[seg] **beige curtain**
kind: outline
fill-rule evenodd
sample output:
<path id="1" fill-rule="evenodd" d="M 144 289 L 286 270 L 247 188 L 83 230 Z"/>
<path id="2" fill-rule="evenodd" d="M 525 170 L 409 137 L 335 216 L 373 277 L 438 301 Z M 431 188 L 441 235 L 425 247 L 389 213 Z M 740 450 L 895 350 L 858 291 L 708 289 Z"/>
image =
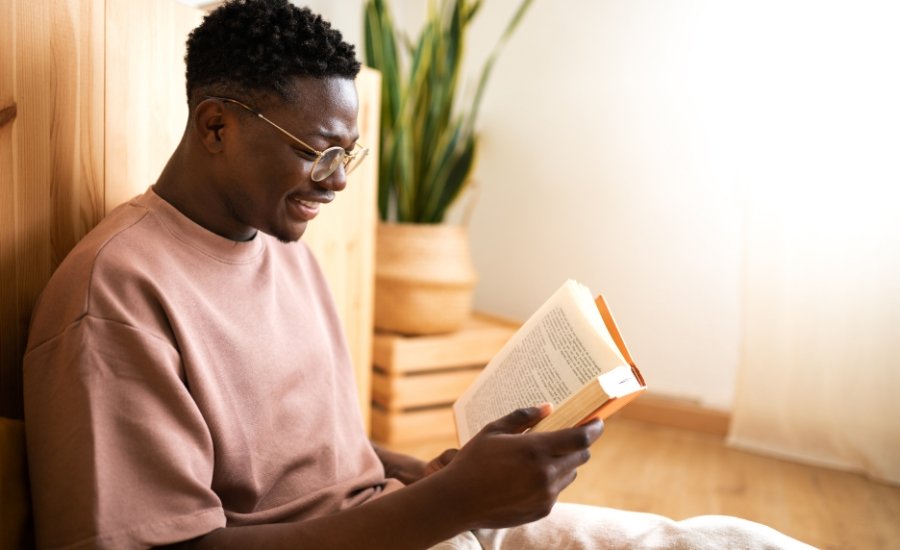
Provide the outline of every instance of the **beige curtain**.
<path id="1" fill-rule="evenodd" d="M 815 463 L 864 472 L 875 478 L 900 484 L 900 99 L 900 73 L 893 69 L 900 46 L 900 5 L 868 0 L 857 4 L 788 2 L 779 7 L 784 17 L 762 17 L 770 12 L 759 8 L 755 29 L 767 40 L 750 42 L 736 59 L 742 79 L 738 177 L 744 188 L 746 203 L 743 285 L 743 342 L 729 441 L 736 446 Z"/>
<path id="2" fill-rule="evenodd" d="M 857 187 L 848 182 L 846 193 L 827 200 L 793 196 L 762 204 L 756 200 L 748 221 L 744 294 L 744 343 L 730 437 L 732 445 L 815 463 L 864 472 L 876 478 L 900 484 L 900 229 L 900 204 L 879 202 L 879 196 L 853 197 Z"/>

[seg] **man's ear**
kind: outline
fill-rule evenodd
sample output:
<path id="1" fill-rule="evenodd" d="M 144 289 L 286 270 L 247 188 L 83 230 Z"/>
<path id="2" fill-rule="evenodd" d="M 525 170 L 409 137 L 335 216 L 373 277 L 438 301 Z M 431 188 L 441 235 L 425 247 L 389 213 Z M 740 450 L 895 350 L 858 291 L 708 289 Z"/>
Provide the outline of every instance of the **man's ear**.
<path id="1" fill-rule="evenodd" d="M 199 137 L 201 142 L 208 152 L 213 153 L 217 153 L 222 152 L 224 145 L 223 140 L 226 129 L 225 116 L 225 107 L 221 102 L 213 100 L 204 100 L 196 107 L 192 121 L 195 131 Z"/>

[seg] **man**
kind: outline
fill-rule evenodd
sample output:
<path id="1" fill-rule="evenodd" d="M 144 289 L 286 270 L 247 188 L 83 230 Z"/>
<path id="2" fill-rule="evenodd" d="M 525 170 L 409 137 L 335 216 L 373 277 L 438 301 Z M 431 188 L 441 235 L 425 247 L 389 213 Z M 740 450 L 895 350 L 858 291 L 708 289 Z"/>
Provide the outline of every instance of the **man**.
<path id="1" fill-rule="evenodd" d="M 571 482 L 603 428 L 600 422 L 547 434 L 521 434 L 548 412 L 545 406 L 519 410 L 491 424 L 462 449 L 445 453 L 430 464 L 371 447 L 362 430 L 347 351 L 325 282 L 301 237 L 310 221 L 346 186 L 347 173 L 363 160 L 366 151 L 357 142 L 357 98 L 353 80 L 360 68 L 352 48 L 322 19 L 283 0 L 237 0 L 216 10 L 190 35 L 186 59 L 189 118 L 183 138 L 154 186 L 111 214 L 78 244 L 58 269 L 35 309 L 25 362 L 26 426 L 38 545 L 42 547 L 140 548 L 174 544 L 199 548 L 427 548 L 447 540 L 446 547 L 552 547 L 565 529 L 585 547 L 619 544 L 670 545 L 679 537 L 708 536 L 709 526 L 683 526 L 658 517 L 597 509 L 558 507 L 546 520 L 560 491 Z M 728 520 L 714 524 L 724 541 L 753 535 L 753 527 Z M 777 532 L 757 540 L 789 542 Z"/>

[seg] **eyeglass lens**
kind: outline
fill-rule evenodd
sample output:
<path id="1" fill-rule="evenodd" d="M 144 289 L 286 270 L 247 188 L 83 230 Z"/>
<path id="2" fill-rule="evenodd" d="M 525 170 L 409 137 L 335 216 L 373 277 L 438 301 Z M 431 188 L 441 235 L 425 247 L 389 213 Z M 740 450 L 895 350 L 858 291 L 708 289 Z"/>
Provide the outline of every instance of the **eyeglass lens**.
<path id="1" fill-rule="evenodd" d="M 318 160 L 311 176 L 314 181 L 322 181 L 336 171 L 341 163 L 345 161 L 345 174 L 348 174 L 359 165 L 360 161 L 366 156 L 367 150 L 358 151 L 355 156 L 351 157 L 347 155 L 343 149 L 335 147 L 326 150 Z"/>
<path id="2" fill-rule="evenodd" d="M 345 168 L 345 173 L 349 174 L 351 172 L 358 166 L 367 155 L 370 150 L 366 148 L 365 148 L 355 150 L 354 156 L 350 158 L 346 161 Z"/>

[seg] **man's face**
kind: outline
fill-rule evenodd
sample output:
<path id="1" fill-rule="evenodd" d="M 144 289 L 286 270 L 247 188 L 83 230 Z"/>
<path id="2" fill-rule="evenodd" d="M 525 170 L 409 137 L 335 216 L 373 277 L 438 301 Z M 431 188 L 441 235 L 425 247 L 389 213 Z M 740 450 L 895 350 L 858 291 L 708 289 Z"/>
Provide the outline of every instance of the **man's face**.
<path id="1" fill-rule="evenodd" d="M 342 166 L 322 181 L 313 182 L 310 175 L 317 155 L 265 121 L 245 111 L 240 123 L 237 139 L 228 149 L 220 180 L 220 192 L 230 217 L 229 223 L 237 232 L 246 234 L 254 228 L 274 236 L 284 242 L 296 241 L 304 234 L 308 222 L 315 218 L 321 207 L 334 199 L 336 193 L 346 187 L 346 175 Z M 319 152 L 336 145 L 352 152 L 358 137 L 357 120 L 358 100 L 354 82 L 344 78 L 298 78 L 295 85 L 296 99 L 291 101 L 274 100 L 253 107 L 267 118 Z"/>

